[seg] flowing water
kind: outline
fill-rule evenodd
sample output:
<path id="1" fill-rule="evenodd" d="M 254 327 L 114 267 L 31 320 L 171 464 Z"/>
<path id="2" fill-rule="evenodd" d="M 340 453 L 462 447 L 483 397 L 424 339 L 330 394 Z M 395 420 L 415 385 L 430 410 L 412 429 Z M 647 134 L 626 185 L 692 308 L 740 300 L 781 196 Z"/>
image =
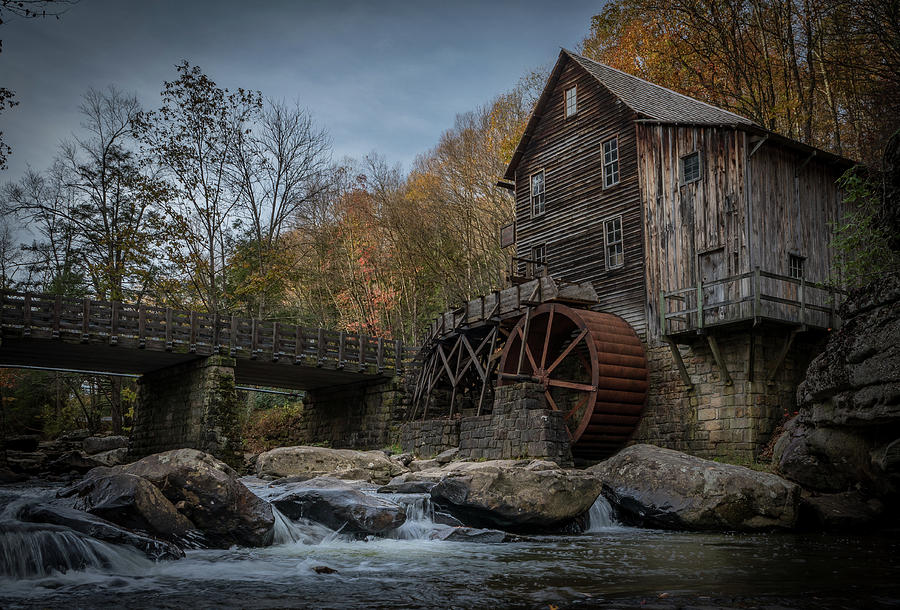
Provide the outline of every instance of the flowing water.
<path id="1" fill-rule="evenodd" d="M 591 509 L 589 529 L 580 535 L 534 537 L 526 541 L 496 544 L 434 540 L 448 526 L 434 523 L 432 506 L 427 495 L 386 496 L 405 503 L 409 520 L 387 538 L 356 540 L 312 522 L 294 521 L 276 513 L 276 544 L 264 549 L 190 550 L 184 560 L 154 563 L 133 550 L 88 539 L 64 529 L 37 533 L 10 521 L 17 501 L 53 494 L 54 489 L 6 491 L 0 496 L 6 528 L 0 528 L 0 607 L 256 608 L 267 607 L 366 608 L 452 608 L 640 607 L 646 601 L 656 604 L 686 600 L 713 608 L 727 599 L 751 608 L 755 599 L 778 607 L 829 608 L 900 607 L 900 541 L 890 537 L 848 537 L 817 535 L 733 535 L 665 532 L 624 527 L 613 522 L 609 505 L 600 499 Z M 319 573 L 324 565 L 334 573 Z"/>

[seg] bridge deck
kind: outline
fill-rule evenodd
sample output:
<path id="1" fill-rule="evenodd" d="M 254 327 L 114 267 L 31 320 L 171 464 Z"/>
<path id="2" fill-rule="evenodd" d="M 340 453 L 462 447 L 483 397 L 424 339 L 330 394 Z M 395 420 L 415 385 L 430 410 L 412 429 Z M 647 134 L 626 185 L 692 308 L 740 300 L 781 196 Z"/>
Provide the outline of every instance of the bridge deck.
<path id="1" fill-rule="evenodd" d="M 3 334 L 0 349 L 0 367 L 24 366 L 141 374 L 217 353 L 236 358 L 235 380 L 241 384 L 262 385 L 306 390 L 389 378 L 402 369 L 415 351 L 404 347 L 401 342 L 268 320 L 262 320 L 96 300 L 2 291 L 0 295 L 0 328 Z"/>

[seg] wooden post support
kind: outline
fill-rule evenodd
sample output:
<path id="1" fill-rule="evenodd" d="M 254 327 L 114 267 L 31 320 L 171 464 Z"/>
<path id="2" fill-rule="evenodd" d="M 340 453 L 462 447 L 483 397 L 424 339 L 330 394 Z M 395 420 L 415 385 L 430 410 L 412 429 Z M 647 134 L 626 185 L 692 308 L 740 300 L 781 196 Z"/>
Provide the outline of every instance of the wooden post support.
<path id="1" fill-rule="evenodd" d="M 138 309 L 138 346 L 140 350 L 146 347 L 146 311 L 144 305 L 140 305 Z"/>
<path id="2" fill-rule="evenodd" d="M 364 369 L 365 367 L 366 350 L 365 350 L 367 339 L 366 335 L 360 334 L 359 337 L 359 363 L 360 367 Z"/>
<path id="3" fill-rule="evenodd" d="M 403 348 L 401 340 L 395 340 L 394 345 L 394 352 L 395 356 L 394 361 L 394 366 L 395 374 L 399 374 L 403 369 Z"/>
<path id="4" fill-rule="evenodd" d="M 661 290 L 659 294 L 659 312 L 660 332 L 661 336 L 667 336 L 666 308 L 666 304 L 664 291 Z"/>
<path id="5" fill-rule="evenodd" d="M 119 317 L 120 319 L 121 303 L 115 300 L 111 302 L 111 309 L 110 330 L 109 343 L 114 346 L 118 344 Z"/>
<path id="6" fill-rule="evenodd" d="M 217 311 L 213 316 L 213 322 L 212 343 L 213 347 L 212 350 L 214 354 L 218 354 L 221 352 L 220 339 L 220 315 Z"/>
<path id="7" fill-rule="evenodd" d="M 23 336 L 26 337 L 30 336 L 31 332 L 31 321 L 32 315 L 31 294 L 27 292 L 24 297 L 23 306 Z"/>
<path id="8" fill-rule="evenodd" d="M 273 362 L 277 362 L 279 358 L 280 353 L 279 334 L 279 321 L 273 321 L 272 342 L 272 358 Z"/>
<path id="9" fill-rule="evenodd" d="M 53 323 L 52 326 L 53 327 L 52 336 L 54 339 L 60 337 L 60 330 L 62 311 L 62 299 L 61 295 L 56 295 L 54 303 Z"/>
<path id="10" fill-rule="evenodd" d="M 697 288 L 697 323 L 698 329 L 702 331 L 704 324 L 704 304 L 702 282 L 702 278 L 698 279 Z"/>
<path id="11" fill-rule="evenodd" d="M 195 311 L 190 311 L 189 318 L 190 329 L 189 332 L 189 349 L 190 353 L 196 353 L 197 349 L 197 316 Z"/>
<path id="12" fill-rule="evenodd" d="M 256 359 L 258 355 L 258 323 L 256 318 L 251 318 L 251 336 L 250 355 L 251 359 Z"/>
<path id="13" fill-rule="evenodd" d="M 295 328 L 294 360 L 294 364 L 298 364 L 302 361 L 302 357 L 304 350 L 304 335 L 302 327 L 298 322 Z"/>
<path id="14" fill-rule="evenodd" d="M 733 383 L 730 373 L 724 360 L 721 355 L 717 341 L 713 335 L 706 334 L 706 338 L 718 366 L 720 370 L 726 385 L 732 385 Z"/>
<path id="15" fill-rule="evenodd" d="M 236 354 L 237 347 L 236 342 L 237 328 L 238 324 L 236 316 L 233 313 L 231 316 L 231 320 L 229 336 L 229 356 L 233 358 Z"/>
<path id="16" fill-rule="evenodd" d="M 82 325 L 82 332 L 81 343 L 88 343 L 90 336 L 90 326 L 91 304 L 90 298 L 83 298 Z"/>
<path id="17" fill-rule="evenodd" d="M 325 332 L 324 328 L 319 328 L 317 338 L 317 362 L 316 366 L 322 366 L 326 355 L 325 346 Z"/>
<path id="18" fill-rule="evenodd" d="M 806 304 L 805 299 L 806 287 L 805 278 L 801 277 L 800 280 L 799 294 L 800 306 L 800 321 L 801 325 L 806 325 Z"/>
<path id="19" fill-rule="evenodd" d="M 676 343 L 668 336 L 663 335 L 661 338 L 669 347 L 677 366 L 683 383 L 689 391 L 693 389 L 693 384 L 685 366 L 683 359 Z"/>
<path id="20" fill-rule="evenodd" d="M 754 293 L 753 297 L 754 301 L 754 311 L 753 309 L 754 324 L 757 323 L 761 314 L 761 278 L 760 267 L 756 266 L 754 272 Z"/>
<path id="21" fill-rule="evenodd" d="M 796 336 L 802 329 L 793 329 L 782 347 L 782 349 L 767 374 L 766 380 L 768 385 L 774 385 L 776 374 L 781 367 L 785 359 L 791 348 Z"/>
<path id="22" fill-rule="evenodd" d="M 377 347 L 376 364 L 378 373 L 383 372 L 384 368 L 384 345 L 383 338 L 379 337 L 377 341 Z"/>
<path id="23" fill-rule="evenodd" d="M 165 337 L 165 347 L 166 351 L 172 351 L 173 347 L 173 331 L 172 327 L 173 319 L 172 312 L 171 308 L 166 307 L 166 312 Z"/>
<path id="24" fill-rule="evenodd" d="M 346 334 L 343 330 L 339 332 L 338 349 L 338 368 L 344 368 L 345 364 L 345 340 Z"/>

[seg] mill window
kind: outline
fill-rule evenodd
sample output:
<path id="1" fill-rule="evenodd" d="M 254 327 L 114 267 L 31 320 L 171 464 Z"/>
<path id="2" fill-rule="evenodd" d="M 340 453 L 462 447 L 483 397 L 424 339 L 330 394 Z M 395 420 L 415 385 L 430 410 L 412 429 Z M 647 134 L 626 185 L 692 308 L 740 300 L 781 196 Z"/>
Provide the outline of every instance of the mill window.
<path id="1" fill-rule="evenodd" d="M 681 158 L 681 164 L 682 184 L 687 184 L 699 180 L 701 177 L 700 156 L 698 151 L 685 156 Z"/>
<path id="2" fill-rule="evenodd" d="M 624 253 L 622 223 L 622 216 L 617 216 L 604 222 L 606 262 L 606 269 L 613 269 L 623 266 L 624 262 Z"/>
<path id="3" fill-rule="evenodd" d="M 565 90 L 565 114 L 566 118 L 574 116 L 577 112 L 577 90 L 575 86 Z"/>
<path id="4" fill-rule="evenodd" d="M 604 187 L 609 187 L 619 183 L 619 158 L 618 154 L 617 137 L 603 142 L 603 163 Z"/>
<path id="5" fill-rule="evenodd" d="M 545 185 L 544 172 L 543 170 L 536 173 L 531 176 L 531 194 L 532 216 L 539 216 L 545 212 Z"/>
<path id="6" fill-rule="evenodd" d="M 796 255 L 789 255 L 789 277 L 796 279 L 804 279 L 804 265 L 805 261 L 804 257 Z"/>
<path id="7" fill-rule="evenodd" d="M 536 276 L 542 273 L 546 264 L 546 246 L 543 244 L 532 247 L 531 258 L 534 266 L 533 274 Z"/>

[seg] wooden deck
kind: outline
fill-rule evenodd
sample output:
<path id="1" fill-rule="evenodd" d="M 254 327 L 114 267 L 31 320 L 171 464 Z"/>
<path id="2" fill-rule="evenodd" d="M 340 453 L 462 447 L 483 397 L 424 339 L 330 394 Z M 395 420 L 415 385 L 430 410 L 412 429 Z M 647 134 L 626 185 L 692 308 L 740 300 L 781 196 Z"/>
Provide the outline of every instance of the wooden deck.
<path id="1" fill-rule="evenodd" d="M 28 366 L 109 372 L 143 373 L 183 361 L 216 354 L 237 359 L 236 380 L 240 383 L 302 389 L 345 384 L 392 376 L 402 371 L 417 351 L 397 341 L 281 322 L 114 302 L 70 298 L 53 295 L 0 291 L 0 327 L 3 333 L 0 348 L 0 367 Z"/>
<path id="2" fill-rule="evenodd" d="M 836 328 L 840 321 L 837 315 L 837 310 L 846 293 L 832 286 L 772 273 L 756 268 L 754 271 L 659 294 L 659 323 L 663 336 L 674 337 L 703 333 L 713 328 L 750 321 L 754 323 L 767 322 L 807 328 L 829 329 Z"/>

